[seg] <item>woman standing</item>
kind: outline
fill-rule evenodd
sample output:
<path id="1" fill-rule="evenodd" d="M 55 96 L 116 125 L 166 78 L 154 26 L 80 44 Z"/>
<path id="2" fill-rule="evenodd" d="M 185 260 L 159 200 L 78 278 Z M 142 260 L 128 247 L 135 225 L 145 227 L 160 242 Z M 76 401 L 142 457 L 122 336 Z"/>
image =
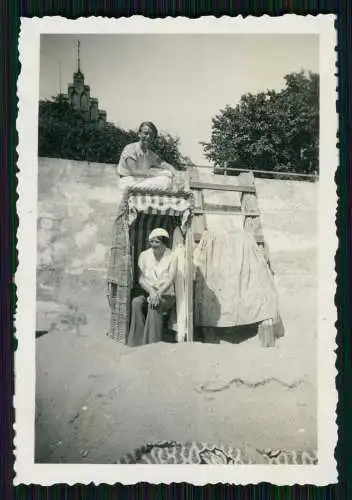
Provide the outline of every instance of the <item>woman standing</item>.
<path id="1" fill-rule="evenodd" d="M 166 189 L 172 185 L 176 170 L 173 166 L 161 160 L 155 152 L 151 150 L 151 146 L 156 139 L 158 134 L 156 126 L 151 122 L 142 122 L 138 129 L 139 141 L 127 145 L 122 151 L 118 167 L 118 173 L 120 177 L 120 187 L 124 190 L 131 186 L 138 185 L 154 187 L 156 189 Z"/>

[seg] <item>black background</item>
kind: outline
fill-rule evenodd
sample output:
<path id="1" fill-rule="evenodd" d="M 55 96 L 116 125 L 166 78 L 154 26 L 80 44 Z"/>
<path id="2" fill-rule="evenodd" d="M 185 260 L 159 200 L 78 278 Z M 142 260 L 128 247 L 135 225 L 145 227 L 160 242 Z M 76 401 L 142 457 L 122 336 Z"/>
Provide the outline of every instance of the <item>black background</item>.
<path id="1" fill-rule="evenodd" d="M 181 499 L 238 498 L 258 500 L 301 499 L 352 499 L 352 411 L 351 295 L 351 178 L 352 156 L 348 143 L 352 143 L 351 34 L 352 0 L 330 1 L 287 0 L 283 1 L 245 1 L 175 0 L 145 1 L 33 0 L 0 0 L 1 104 L 0 123 L 1 127 L 0 230 L 0 401 L 0 499 L 113 499 Z M 337 360 L 338 375 L 336 381 L 339 394 L 338 412 L 339 440 L 335 454 L 338 462 L 339 484 L 322 488 L 311 486 L 276 487 L 269 484 L 242 487 L 238 486 L 210 485 L 201 488 L 186 484 L 154 485 L 143 483 L 133 486 L 58 485 L 49 488 L 36 486 L 12 486 L 14 474 L 13 429 L 14 411 L 12 407 L 13 387 L 13 358 L 16 347 L 16 334 L 13 324 L 13 318 L 16 306 L 16 290 L 13 279 L 17 265 L 16 240 L 17 217 L 16 212 L 16 147 L 17 143 L 16 122 L 17 108 L 16 87 L 20 66 L 18 59 L 18 40 L 21 17 L 38 17 L 58 15 L 73 19 L 84 16 L 126 17 L 139 14 L 149 17 L 185 16 L 195 18 L 206 15 L 219 16 L 251 15 L 260 16 L 264 14 L 279 16 L 287 13 L 305 14 L 337 13 L 339 94 L 337 105 L 339 112 L 339 137 L 340 159 L 336 180 L 339 203 L 337 217 L 339 247 L 336 257 L 336 266 L 338 275 L 336 301 L 338 311 Z"/>

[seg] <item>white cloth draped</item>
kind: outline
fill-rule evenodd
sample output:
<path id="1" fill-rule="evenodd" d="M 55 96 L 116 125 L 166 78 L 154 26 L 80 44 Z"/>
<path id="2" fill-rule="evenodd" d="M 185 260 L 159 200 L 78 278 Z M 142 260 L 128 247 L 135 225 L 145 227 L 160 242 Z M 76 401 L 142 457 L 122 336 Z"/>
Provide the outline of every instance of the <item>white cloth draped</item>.
<path id="1" fill-rule="evenodd" d="M 143 177 L 127 176 L 119 178 L 119 186 L 121 191 L 123 192 L 130 187 L 149 187 L 153 189 L 162 189 L 162 190 L 170 188 L 172 183 L 170 175 L 159 175 L 154 177 Z"/>
<path id="2" fill-rule="evenodd" d="M 186 333 L 186 300 L 185 277 L 185 252 L 184 239 L 181 230 L 177 227 L 173 234 L 173 251 L 177 259 L 177 272 L 175 284 L 176 302 L 176 318 L 174 318 L 174 324 L 173 329 L 177 331 L 177 341 L 180 342 L 184 341 Z"/>

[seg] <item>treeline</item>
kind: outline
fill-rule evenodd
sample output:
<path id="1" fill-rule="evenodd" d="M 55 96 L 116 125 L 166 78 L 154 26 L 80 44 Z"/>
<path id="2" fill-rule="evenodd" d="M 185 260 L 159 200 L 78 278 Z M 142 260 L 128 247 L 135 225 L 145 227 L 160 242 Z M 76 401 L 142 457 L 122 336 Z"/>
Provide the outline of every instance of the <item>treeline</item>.
<path id="1" fill-rule="evenodd" d="M 308 174 L 318 174 L 319 165 L 319 75 L 311 72 L 307 74 L 302 72 L 285 75 L 285 87 L 279 92 L 270 90 L 256 94 L 244 94 L 235 107 L 227 106 L 212 118 L 212 129 L 210 141 L 201 143 L 206 157 L 216 168 L 230 167 L 277 172 L 288 172 Z M 39 156 L 71 159 L 92 162 L 111 163 L 116 164 L 125 145 L 138 139 L 137 130 L 125 130 L 110 123 L 87 121 L 82 113 L 72 109 L 65 94 L 39 103 Z M 183 156 L 179 150 L 180 139 L 167 134 L 160 134 L 153 148 L 161 158 L 179 168 L 192 164 L 191 160 Z"/>
<path id="2" fill-rule="evenodd" d="M 227 106 L 212 119 L 212 128 L 211 139 L 209 143 L 202 142 L 205 155 L 215 166 L 222 168 L 229 167 L 278 172 L 291 172 L 307 174 L 317 174 L 319 161 L 319 76 L 314 73 L 299 72 L 290 74 L 285 76 L 285 87 L 281 92 L 271 91 L 243 95 L 235 107 Z"/>
<path id="3" fill-rule="evenodd" d="M 82 112 L 72 109 L 65 95 L 61 94 L 52 98 L 39 103 L 38 155 L 44 157 L 64 158 L 81 161 L 117 164 L 123 149 L 127 144 L 138 140 L 138 132 L 133 130 L 125 130 L 116 126 L 112 123 L 86 120 Z M 179 150 L 179 138 L 175 138 L 168 134 L 160 134 L 153 147 L 163 160 L 168 162 L 180 169 L 191 162 L 188 158 L 182 156 Z"/>

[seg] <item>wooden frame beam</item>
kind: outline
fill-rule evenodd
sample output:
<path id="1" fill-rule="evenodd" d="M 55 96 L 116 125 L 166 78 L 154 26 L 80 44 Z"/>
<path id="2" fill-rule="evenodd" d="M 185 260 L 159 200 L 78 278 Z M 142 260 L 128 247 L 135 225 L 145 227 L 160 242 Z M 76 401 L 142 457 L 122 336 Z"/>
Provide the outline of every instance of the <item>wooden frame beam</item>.
<path id="1" fill-rule="evenodd" d="M 250 193 L 256 193 L 256 190 L 254 186 L 227 185 L 217 184 L 195 181 L 190 181 L 190 189 L 200 190 L 207 189 L 205 190 L 224 191 L 230 191 Z"/>
<path id="2" fill-rule="evenodd" d="M 214 208 L 208 207 L 203 208 L 205 209 L 198 208 L 194 209 L 194 214 L 197 215 L 215 214 L 220 215 L 228 215 L 247 216 L 251 216 L 256 217 L 260 216 L 260 212 L 256 211 L 253 211 L 243 212 L 239 210 L 234 210 L 230 208 L 228 210 L 227 208 L 223 209 L 220 207 L 212 207 Z"/>

